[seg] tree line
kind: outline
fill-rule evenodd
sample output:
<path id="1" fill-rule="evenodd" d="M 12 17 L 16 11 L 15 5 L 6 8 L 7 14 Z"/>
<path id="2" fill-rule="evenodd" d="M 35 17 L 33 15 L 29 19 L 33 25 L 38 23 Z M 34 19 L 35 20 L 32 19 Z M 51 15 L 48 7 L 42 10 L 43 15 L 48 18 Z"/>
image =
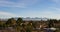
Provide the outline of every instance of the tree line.
<path id="1" fill-rule="evenodd" d="M 8 19 L 5 23 L 4 21 L 0 21 L 0 29 L 9 28 L 7 27 L 12 27 L 18 31 L 19 32 L 19 31 L 24 32 L 24 31 L 29 32 L 31 32 L 32 28 L 37 28 L 35 26 L 36 24 L 37 23 L 32 21 L 30 22 L 26 25 L 24 24 L 25 22 L 21 19 L 23 18 L 19 18 L 16 20 L 13 18 Z M 50 27 L 54 27 L 54 23 L 59 23 L 60 21 L 60 20 L 53 19 L 49 19 L 47 20 L 48 22 L 49 29 Z"/>

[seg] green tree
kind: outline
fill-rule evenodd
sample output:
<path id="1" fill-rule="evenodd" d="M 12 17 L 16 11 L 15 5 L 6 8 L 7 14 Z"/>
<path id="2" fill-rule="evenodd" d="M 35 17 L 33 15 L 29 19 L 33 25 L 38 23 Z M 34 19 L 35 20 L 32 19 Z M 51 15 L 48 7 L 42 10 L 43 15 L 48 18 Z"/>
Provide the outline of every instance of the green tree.
<path id="1" fill-rule="evenodd" d="M 48 23 L 49 27 L 54 27 L 54 23 L 58 22 L 57 21 L 56 19 L 51 19 L 47 21 L 49 21 L 49 25 Z"/>
<path id="2" fill-rule="evenodd" d="M 28 28 L 27 27 L 26 32 L 30 32 L 32 31 Z"/>
<path id="3" fill-rule="evenodd" d="M 53 22 L 51 18 L 50 20 L 48 20 L 49 22 L 48 25 L 50 29 L 52 25 L 53 27 Z"/>
<path id="4" fill-rule="evenodd" d="M 25 26 L 21 24 L 23 24 L 23 22 L 22 18 L 18 18 L 16 22 L 17 23 L 16 28 L 17 31 L 19 32 L 24 28 L 21 26 Z"/>
<path id="5" fill-rule="evenodd" d="M 0 21 L 0 29 L 4 29 L 5 28 L 5 24 L 4 26 L 5 22 L 6 21 Z"/>
<path id="6" fill-rule="evenodd" d="M 3 21 L 0 21 L 0 27 L 4 26 L 3 25 Z"/>
<path id="7" fill-rule="evenodd" d="M 32 22 L 33 29 L 34 28 L 36 28 L 36 22 Z"/>
<path id="8" fill-rule="evenodd" d="M 22 18 L 18 18 L 17 22 L 16 20 L 17 25 L 21 26 L 19 25 L 23 23 L 23 22 Z"/>
<path id="9" fill-rule="evenodd" d="M 27 27 L 26 30 L 26 32 L 31 32 L 32 28 L 31 23 L 28 23 L 26 27 Z"/>
<path id="10" fill-rule="evenodd" d="M 6 23 L 7 26 L 12 26 L 16 25 L 16 20 L 13 18 L 9 19 L 8 20 Z"/>

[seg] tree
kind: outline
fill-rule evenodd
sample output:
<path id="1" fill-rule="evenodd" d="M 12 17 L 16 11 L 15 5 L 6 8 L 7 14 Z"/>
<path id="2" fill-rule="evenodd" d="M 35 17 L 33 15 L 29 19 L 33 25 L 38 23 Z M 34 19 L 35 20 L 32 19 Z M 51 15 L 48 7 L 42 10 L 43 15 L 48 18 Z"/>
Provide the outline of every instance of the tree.
<path id="1" fill-rule="evenodd" d="M 22 18 L 18 18 L 17 22 L 16 20 L 17 25 L 18 25 L 21 26 L 19 25 L 23 22 Z"/>
<path id="2" fill-rule="evenodd" d="M 53 21 L 51 19 L 47 21 L 49 21 L 48 25 L 50 29 L 53 24 Z"/>
<path id="3" fill-rule="evenodd" d="M 7 26 L 12 26 L 16 25 L 16 20 L 13 18 L 9 19 L 8 20 L 6 23 Z"/>
<path id="4" fill-rule="evenodd" d="M 21 22 L 23 22 L 22 18 L 18 18 L 16 22 L 17 23 L 16 28 L 17 31 L 20 32 L 20 30 L 24 29 L 23 28 L 22 26 L 25 26 L 21 24 L 24 24 Z"/>
<path id="5" fill-rule="evenodd" d="M 26 32 L 31 32 L 32 28 L 31 23 L 28 23 L 26 27 L 27 27 L 26 30 Z"/>
<path id="6" fill-rule="evenodd" d="M 27 32 L 31 32 L 31 30 L 27 28 L 26 31 Z"/>
<path id="7" fill-rule="evenodd" d="M 0 21 L 0 27 L 4 26 L 3 25 L 3 21 Z"/>
<path id="8" fill-rule="evenodd" d="M 32 22 L 33 29 L 34 28 L 36 28 L 36 22 Z"/>
<path id="9" fill-rule="evenodd" d="M 4 22 L 2 21 L 0 21 L 0 29 L 1 29 L 5 28 L 3 27 L 4 25 L 3 26 Z"/>
<path id="10" fill-rule="evenodd" d="M 57 21 L 56 19 L 51 19 L 47 21 L 49 21 L 49 25 L 48 23 L 49 27 L 54 27 L 54 23 L 58 22 Z"/>

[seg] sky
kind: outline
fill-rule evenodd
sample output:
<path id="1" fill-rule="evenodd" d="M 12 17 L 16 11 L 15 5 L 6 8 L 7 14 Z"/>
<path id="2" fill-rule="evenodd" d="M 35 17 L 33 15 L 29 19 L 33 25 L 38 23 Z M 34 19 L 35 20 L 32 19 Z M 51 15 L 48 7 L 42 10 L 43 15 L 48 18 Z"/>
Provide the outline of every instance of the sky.
<path id="1" fill-rule="evenodd" d="M 32 18 L 37 17 L 41 18 L 41 17 L 45 18 L 43 17 L 49 18 L 60 19 L 60 0 L 0 0 L 0 18 L 4 18 L 15 17 L 31 17 Z"/>

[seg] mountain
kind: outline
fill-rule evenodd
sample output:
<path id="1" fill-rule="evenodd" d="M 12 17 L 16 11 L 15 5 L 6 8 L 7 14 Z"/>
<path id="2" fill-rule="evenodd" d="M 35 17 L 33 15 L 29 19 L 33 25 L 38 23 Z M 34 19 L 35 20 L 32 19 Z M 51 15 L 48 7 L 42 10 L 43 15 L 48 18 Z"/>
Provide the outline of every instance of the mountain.
<path id="1" fill-rule="evenodd" d="M 30 21 L 28 20 L 37 21 L 44 20 L 45 21 L 49 19 L 47 18 L 21 18 L 24 20 Z"/>
<path id="2" fill-rule="evenodd" d="M 25 21 L 29 21 L 32 20 L 33 21 L 37 21 L 44 20 L 45 21 L 49 19 L 47 18 L 37 18 L 39 17 L 32 18 L 28 17 L 24 18 L 23 17 L 21 18 Z M 19 18 L 17 17 L 15 18 L 13 18 L 17 20 Z"/>
<path id="3" fill-rule="evenodd" d="M 47 18 L 37 18 L 39 17 L 32 18 L 28 17 L 24 18 L 22 16 L 23 21 L 32 21 L 30 20 L 35 21 L 39 21 L 43 20 L 46 21 L 49 19 Z M 6 19 L 0 19 L 2 21 L 6 21 L 10 18 Z M 15 21 L 16 20 L 20 17 L 14 17 Z"/>

